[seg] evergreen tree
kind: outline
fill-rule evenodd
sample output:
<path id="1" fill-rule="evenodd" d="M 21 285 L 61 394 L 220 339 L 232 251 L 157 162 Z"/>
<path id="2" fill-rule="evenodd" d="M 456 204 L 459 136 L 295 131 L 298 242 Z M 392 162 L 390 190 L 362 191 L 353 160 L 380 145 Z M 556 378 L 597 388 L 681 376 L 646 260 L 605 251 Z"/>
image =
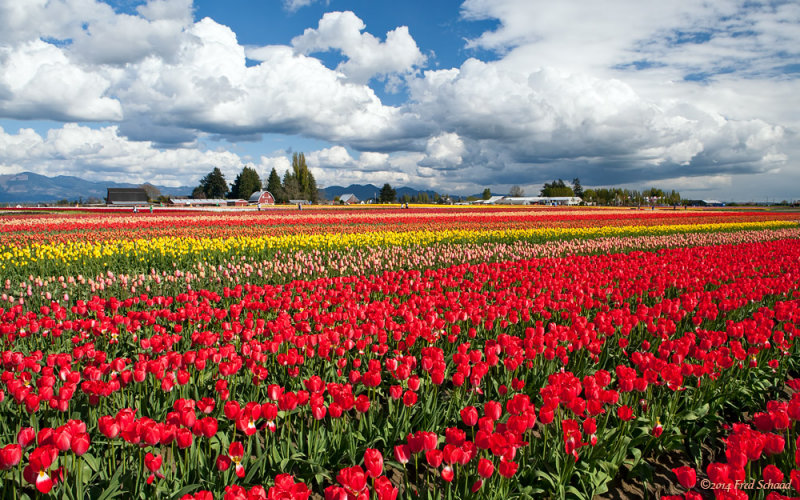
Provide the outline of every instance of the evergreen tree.
<path id="1" fill-rule="evenodd" d="M 300 188 L 297 177 L 295 175 L 292 170 L 287 170 L 284 175 L 282 185 L 285 196 L 287 201 L 292 200 L 300 199 L 301 195 Z"/>
<path id="2" fill-rule="evenodd" d="M 584 191 L 578 177 L 577 177 L 572 180 L 574 196 L 578 197 L 583 198 L 584 194 Z"/>
<path id="3" fill-rule="evenodd" d="M 483 191 L 482 195 L 482 199 L 484 200 L 488 200 L 490 199 L 492 195 L 491 190 L 490 188 L 485 188 Z"/>
<path id="4" fill-rule="evenodd" d="M 250 167 L 245 166 L 235 180 L 230 193 L 230 198 L 238 198 L 247 200 L 253 193 L 261 190 L 262 185 L 261 180 L 256 170 Z"/>
<path id="5" fill-rule="evenodd" d="M 199 187 L 205 195 L 205 197 L 210 199 L 219 198 L 224 198 L 228 191 L 228 186 L 223 174 L 217 166 L 211 172 L 201 179 Z"/>
<path id="6" fill-rule="evenodd" d="M 281 180 L 275 168 L 273 167 L 269 175 L 266 188 L 274 197 L 276 203 L 288 203 L 288 197 L 286 197 L 285 192 L 281 184 Z"/>
<path id="7" fill-rule="evenodd" d="M 315 179 L 309 170 L 308 172 L 308 185 L 307 190 L 305 193 L 307 197 L 305 198 L 311 201 L 315 204 L 319 204 L 321 197 L 320 192 L 317 187 Z"/>
<path id="8" fill-rule="evenodd" d="M 380 192 L 379 199 L 380 203 L 393 203 L 396 199 L 396 190 L 392 188 L 390 184 L 386 183 L 382 188 Z"/>
<path id="9" fill-rule="evenodd" d="M 305 157 L 303 153 L 294 153 L 292 157 L 292 173 L 297 182 L 299 196 L 304 199 L 309 200 L 315 203 L 319 202 L 319 194 L 315 180 L 306 163 Z"/>

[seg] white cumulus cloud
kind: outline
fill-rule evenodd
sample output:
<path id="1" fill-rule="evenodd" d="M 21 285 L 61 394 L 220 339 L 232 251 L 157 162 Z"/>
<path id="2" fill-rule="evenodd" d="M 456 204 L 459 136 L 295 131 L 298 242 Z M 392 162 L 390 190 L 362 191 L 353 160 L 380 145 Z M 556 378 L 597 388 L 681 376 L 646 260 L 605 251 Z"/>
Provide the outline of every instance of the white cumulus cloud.
<path id="1" fill-rule="evenodd" d="M 366 84 L 374 76 L 389 76 L 395 74 L 409 73 L 424 63 L 426 59 L 409 33 L 408 27 L 402 26 L 388 32 L 385 41 L 381 41 L 369 33 L 363 32 L 367 26 L 351 11 L 325 13 L 316 29 L 309 28 L 300 36 L 294 38 L 291 43 L 300 53 L 307 54 L 332 50 L 339 50 L 347 59 L 336 68 L 352 81 Z"/>
<path id="2" fill-rule="evenodd" d="M 34 40 L 15 47 L 0 46 L 0 116 L 25 119 L 88 120 L 93 121 L 122 119 L 121 103 L 105 95 L 112 83 L 101 74 L 81 67 L 71 62 L 64 50 L 40 40 Z"/>

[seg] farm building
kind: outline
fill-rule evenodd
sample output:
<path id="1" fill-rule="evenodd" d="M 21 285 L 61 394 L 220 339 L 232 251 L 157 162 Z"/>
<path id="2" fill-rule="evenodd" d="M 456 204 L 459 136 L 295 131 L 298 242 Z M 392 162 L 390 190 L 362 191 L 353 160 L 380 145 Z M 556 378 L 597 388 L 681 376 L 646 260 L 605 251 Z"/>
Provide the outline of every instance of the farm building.
<path id="1" fill-rule="evenodd" d="M 547 197 L 543 198 L 544 202 L 550 205 L 567 205 L 572 206 L 579 205 L 582 200 L 580 197 L 576 197 Z"/>
<path id="2" fill-rule="evenodd" d="M 312 202 L 308 200 L 296 199 L 291 200 L 290 198 L 289 203 L 295 205 L 310 205 L 313 203 Z"/>
<path id="3" fill-rule="evenodd" d="M 131 206 L 141 204 L 147 204 L 149 200 L 147 193 L 144 188 L 108 188 L 106 201 L 108 205 L 127 205 Z"/>
<path id="4" fill-rule="evenodd" d="M 353 194 L 351 193 L 342 194 L 339 198 L 340 203 L 345 204 L 357 204 L 361 201 Z"/>
<path id="5" fill-rule="evenodd" d="M 506 196 L 495 202 L 495 204 L 510 205 L 526 205 L 539 204 L 544 202 L 545 198 L 539 197 L 514 197 Z"/>
<path id="6" fill-rule="evenodd" d="M 247 200 L 239 199 L 188 199 L 180 198 L 181 199 L 171 198 L 170 200 L 170 204 L 175 206 L 194 207 L 225 206 L 245 206 L 248 204 Z"/>
<path id="7" fill-rule="evenodd" d="M 264 190 L 262 191 L 258 191 L 253 193 L 247 202 L 250 204 L 275 205 L 275 199 L 273 195 L 268 191 Z"/>
<path id="8" fill-rule="evenodd" d="M 496 204 L 505 197 L 503 196 L 492 196 L 488 199 L 484 200 L 478 200 L 474 203 L 479 204 L 492 205 Z"/>
<path id="9" fill-rule="evenodd" d="M 693 206 L 710 207 L 724 207 L 726 204 L 718 200 L 689 200 L 689 205 Z"/>
<path id="10" fill-rule="evenodd" d="M 485 204 L 510 205 L 567 205 L 572 206 L 581 204 L 582 199 L 578 197 L 506 197 L 493 197 L 483 202 Z"/>

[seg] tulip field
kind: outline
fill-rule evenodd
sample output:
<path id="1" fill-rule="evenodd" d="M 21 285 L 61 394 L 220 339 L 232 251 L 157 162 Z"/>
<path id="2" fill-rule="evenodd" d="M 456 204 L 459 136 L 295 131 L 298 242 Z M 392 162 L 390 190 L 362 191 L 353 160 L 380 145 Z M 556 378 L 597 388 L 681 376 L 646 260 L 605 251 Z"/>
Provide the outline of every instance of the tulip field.
<path id="1" fill-rule="evenodd" d="M 541 207 L 345 208 L 250 211 L 158 211 L 138 214 L 112 210 L 0 210 L 0 475 L 3 499 L 324 499 L 328 500 L 605 498 L 722 499 L 800 498 L 800 212 L 602 209 Z"/>

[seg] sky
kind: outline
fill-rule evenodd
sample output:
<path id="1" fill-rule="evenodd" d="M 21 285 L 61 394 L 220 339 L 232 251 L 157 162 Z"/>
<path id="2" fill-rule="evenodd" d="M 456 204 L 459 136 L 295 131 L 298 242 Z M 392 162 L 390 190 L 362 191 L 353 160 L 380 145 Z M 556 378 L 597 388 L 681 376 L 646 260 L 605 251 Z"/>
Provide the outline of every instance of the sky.
<path id="1" fill-rule="evenodd" d="M 580 178 L 583 187 L 676 188 L 685 198 L 748 201 L 798 200 L 800 191 L 800 2 L 616 0 L 597 1 L 483 0 L 389 0 L 0 0 L 0 175 L 30 171 L 48 176 L 71 175 L 93 180 L 193 186 L 214 167 L 219 167 L 231 183 L 244 166 L 253 166 L 265 180 L 273 167 L 281 174 L 289 167 L 292 153 L 303 152 L 319 186 L 387 183 L 464 196 L 487 188 L 500 195 L 516 184 L 535 196 L 546 181 Z"/>

